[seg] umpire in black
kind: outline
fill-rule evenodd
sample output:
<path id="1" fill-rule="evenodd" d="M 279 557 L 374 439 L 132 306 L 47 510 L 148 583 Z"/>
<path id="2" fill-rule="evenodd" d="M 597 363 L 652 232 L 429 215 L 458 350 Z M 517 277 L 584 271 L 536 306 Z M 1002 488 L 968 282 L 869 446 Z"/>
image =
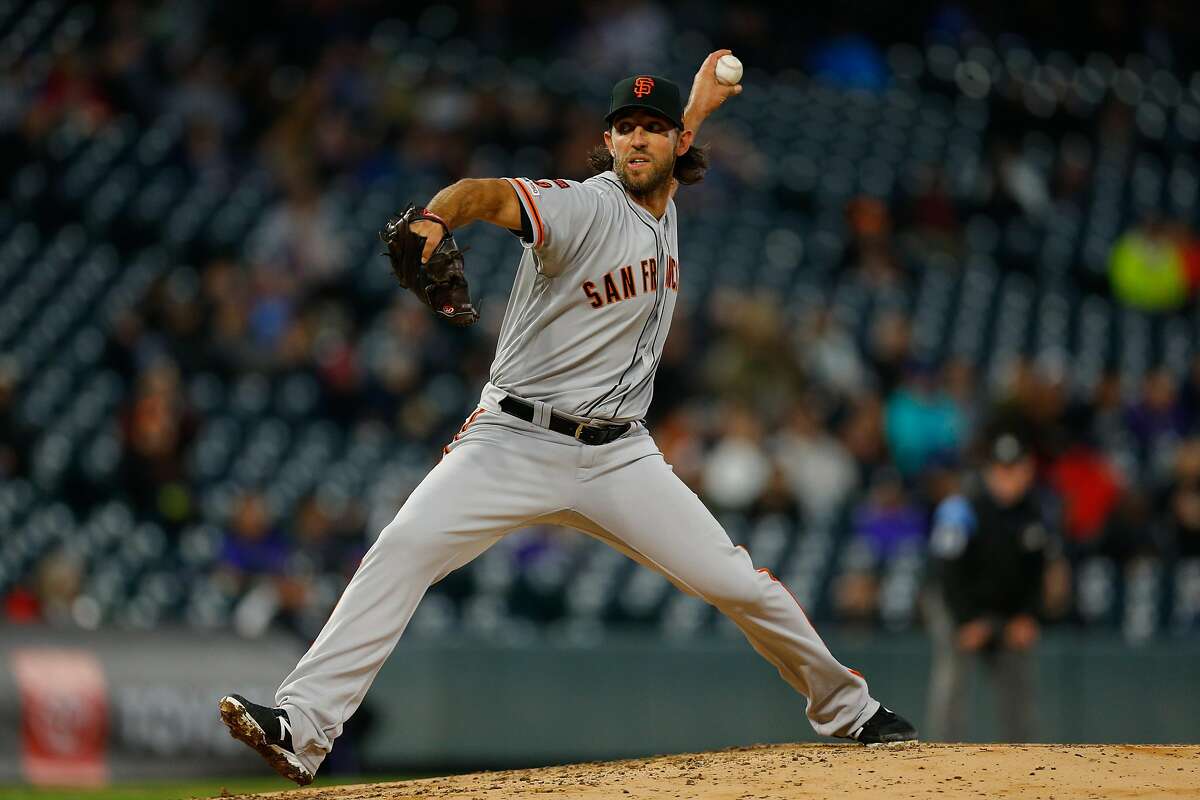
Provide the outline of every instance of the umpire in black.
<path id="1" fill-rule="evenodd" d="M 947 497 L 935 511 L 929 544 L 933 579 L 926 612 L 934 644 L 927 732 L 932 740 L 962 741 L 967 733 L 968 678 L 974 664 L 982 661 L 995 690 L 997 710 L 1005 741 L 1028 742 L 1033 736 L 1034 695 L 1032 650 L 1039 636 L 1038 617 L 1045 569 L 1052 542 L 1046 519 L 1034 490 L 1036 468 L 1027 439 L 1016 426 L 995 426 L 985 440 L 984 464 L 978 475 L 969 479 L 965 491 Z"/>

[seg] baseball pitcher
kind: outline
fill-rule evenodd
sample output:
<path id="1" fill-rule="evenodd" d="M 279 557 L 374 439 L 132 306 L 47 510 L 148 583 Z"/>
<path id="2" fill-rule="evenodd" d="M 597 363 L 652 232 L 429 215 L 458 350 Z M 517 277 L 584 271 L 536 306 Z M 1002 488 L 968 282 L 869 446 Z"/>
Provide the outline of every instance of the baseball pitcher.
<path id="1" fill-rule="evenodd" d="M 265 707 L 233 694 L 220 699 L 220 714 L 234 737 L 257 750 L 280 774 L 302 785 L 309 783 L 391 652 L 428 587 L 477 556 L 510 531 L 537 524 L 568 525 L 600 539 L 728 615 L 754 647 L 807 702 L 807 717 L 817 733 L 873 744 L 914 740 L 916 729 L 871 697 L 864 677 L 836 661 L 788 589 L 765 569 L 756 569 L 747 550 L 735 545 L 695 494 L 673 474 L 643 422 L 684 272 L 673 196 L 679 185 L 701 181 L 707 164 L 705 152 L 692 144 L 700 123 L 742 88 L 717 81 L 716 64 L 729 50 L 712 52 L 696 74 L 686 110 L 678 86 L 660 75 L 638 75 L 615 84 L 602 144 L 591 156 L 598 173 L 588 180 L 464 179 L 442 190 L 423 208 L 409 207 L 381 232 L 398 278 L 439 316 L 458 326 L 477 320 L 453 230 L 480 220 L 519 234 L 523 249 L 490 373 L 479 402 L 434 468 L 412 494 L 366 555 L 318 638 Z"/>

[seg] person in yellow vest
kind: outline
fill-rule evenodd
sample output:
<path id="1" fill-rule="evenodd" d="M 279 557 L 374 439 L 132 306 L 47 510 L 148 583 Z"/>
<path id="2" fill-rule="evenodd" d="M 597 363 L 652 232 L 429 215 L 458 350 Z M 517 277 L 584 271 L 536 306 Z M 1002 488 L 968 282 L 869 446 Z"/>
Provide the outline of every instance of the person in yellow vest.
<path id="1" fill-rule="evenodd" d="M 1147 219 L 1120 237 L 1114 245 L 1109 262 L 1109 273 L 1114 294 L 1121 303 L 1130 307 L 1149 312 L 1171 311 L 1180 307 L 1187 301 L 1190 291 L 1189 281 L 1180 241 L 1168 225 L 1157 219 Z"/>

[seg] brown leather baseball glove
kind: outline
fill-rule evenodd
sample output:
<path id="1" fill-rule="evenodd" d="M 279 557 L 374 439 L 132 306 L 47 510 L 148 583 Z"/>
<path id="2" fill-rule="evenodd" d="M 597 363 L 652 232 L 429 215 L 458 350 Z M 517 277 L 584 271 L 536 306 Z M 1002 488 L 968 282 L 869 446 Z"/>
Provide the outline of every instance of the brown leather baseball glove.
<path id="1" fill-rule="evenodd" d="M 464 270 L 464 250 L 460 249 L 443 220 L 425 209 L 410 204 L 397 216 L 390 219 L 378 235 L 385 244 L 392 269 L 402 287 L 407 288 L 440 317 L 459 327 L 469 326 L 477 321 L 479 315 L 472 303 Z M 428 260 L 422 264 L 421 258 L 426 239 L 410 230 L 410 224 L 420 220 L 427 220 L 441 225 L 445 234 Z"/>

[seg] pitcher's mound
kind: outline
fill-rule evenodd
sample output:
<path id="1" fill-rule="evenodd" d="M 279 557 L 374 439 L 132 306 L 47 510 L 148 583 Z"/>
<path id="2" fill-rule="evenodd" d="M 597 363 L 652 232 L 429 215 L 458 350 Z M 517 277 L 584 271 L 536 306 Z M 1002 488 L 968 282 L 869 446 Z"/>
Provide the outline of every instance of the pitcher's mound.
<path id="1" fill-rule="evenodd" d="M 308 789 L 254 797 L 288 800 L 433 800 L 499 800 L 565 798 L 635 800 L 639 798 L 700 798 L 704 800 L 767 800 L 801 798 L 841 800 L 886 800 L 890 798 L 1018 798 L 1022 800 L 1090 798 L 1200 798 L 1200 746 L 1092 745 L 954 745 L 932 744 L 871 748 L 841 744 L 756 746 L 709 753 L 465 775 L 390 784 Z"/>

